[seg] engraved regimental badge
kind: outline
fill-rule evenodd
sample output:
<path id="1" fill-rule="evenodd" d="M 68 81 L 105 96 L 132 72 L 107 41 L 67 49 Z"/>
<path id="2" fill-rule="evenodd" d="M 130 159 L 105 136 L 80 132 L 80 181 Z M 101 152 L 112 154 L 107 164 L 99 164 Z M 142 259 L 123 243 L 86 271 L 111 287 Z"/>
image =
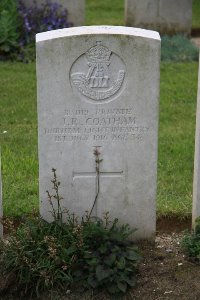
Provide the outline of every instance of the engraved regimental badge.
<path id="1" fill-rule="evenodd" d="M 111 51 L 100 42 L 96 42 L 96 45 L 91 48 L 85 53 L 78 58 L 73 64 L 70 73 L 70 78 L 72 85 L 79 94 L 85 96 L 85 97 L 95 101 L 102 102 L 103 100 L 107 100 L 119 92 L 123 84 L 125 76 L 125 66 L 123 61 L 118 55 Z"/>

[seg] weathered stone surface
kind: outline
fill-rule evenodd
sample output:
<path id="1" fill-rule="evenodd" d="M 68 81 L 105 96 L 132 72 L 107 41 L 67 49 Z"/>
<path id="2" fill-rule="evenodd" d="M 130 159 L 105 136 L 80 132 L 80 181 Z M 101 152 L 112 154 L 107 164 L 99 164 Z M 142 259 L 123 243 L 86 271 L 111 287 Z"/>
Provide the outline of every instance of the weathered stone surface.
<path id="1" fill-rule="evenodd" d="M 63 7 L 64 8 L 68 10 L 68 20 L 73 23 L 73 26 L 79 26 L 84 25 L 85 21 L 85 0 L 55 0 L 51 2 L 57 2 L 57 3 L 62 5 Z M 33 5 L 34 1 L 35 0 L 26 0 L 25 3 L 28 7 Z M 36 3 L 39 5 L 45 2 L 44 0 L 36 0 Z"/>
<path id="2" fill-rule="evenodd" d="M 195 221 L 197 217 L 200 217 L 200 66 L 199 68 L 198 87 L 197 105 L 196 118 L 196 126 L 195 145 L 195 151 L 194 166 L 194 170 L 193 189 L 193 204 L 192 221 L 193 229 L 195 226 Z M 200 57 L 199 60 L 200 62 Z"/>
<path id="3" fill-rule="evenodd" d="M 192 15 L 192 0 L 130 0 L 126 0 L 125 5 L 125 21 L 127 26 L 139 27 L 153 30 L 157 30 L 161 35 L 166 34 L 172 35 L 174 34 L 183 33 L 189 35 L 191 31 Z"/>
<path id="4" fill-rule="evenodd" d="M 155 199 L 156 195 L 157 146 L 159 83 L 160 39 L 158 32 L 124 27 L 91 26 L 53 31 L 37 35 L 37 71 L 38 93 L 39 154 L 41 214 L 46 219 L 51 221 L 50 206 L 47 200 L 46 190 L 50 190 L 52 174 L 50 169 L 55 168 L 61 184 L 62 205 L 80 216 L 87 210 L 91 210 L 97 190 L 96 181 L 94 149 L 98 149 L 103 160 L 100 165 L 100 194 L 94 209 L 94 215 L 101 217 L 103 213 L 109 211 L 112 217 L 118 217 L 121 223 L 129 223 L 132 228 L 138 228 L 135 237 L 152 239 L 155 233 L 156 215 Z"/>

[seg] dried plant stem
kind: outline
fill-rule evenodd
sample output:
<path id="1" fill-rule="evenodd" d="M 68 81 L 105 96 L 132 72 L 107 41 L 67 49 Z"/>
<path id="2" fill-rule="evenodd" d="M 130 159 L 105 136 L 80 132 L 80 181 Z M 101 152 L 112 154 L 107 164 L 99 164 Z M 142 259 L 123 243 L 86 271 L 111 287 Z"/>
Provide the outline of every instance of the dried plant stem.
<path id="1" fill-rule="evenodd" d="M 94 153 L 93 153 L 95 157 L 96 169 L 96 194 L 94 202 L 89 214 L 88 215 L 88 221 L 89 221 L 94 208 L 96 203 L 97 203 L 97 200 L 99 196 L 100 190 L 100 164 L 103 160 L 99 158 L 100 154 L 99 150 L 98 148 L 100 147 L 96 147 L 94 150 Z"/>
<path id="2" fill-rule="evenodd" d="M 100 171 L 99 166 L 101 161 L 97 158 L 96 161 L 96 194 L 94 202 L 92 207 L 88 216 L 88 220 L 90 219 L 91 215 L 97 201 L 100 191 Z"/>
<path id="3" fill-rule="evenodd" d="M 52 208 L 52 212 L 51 212 L 54 219 L 54 221 L 58 221 L 62 223 L 63 221 L 63 213 L 62 208 L 60 202 L 63 198 L 59 196 L 59 190 L 60 182 L 57 180 L 56 169 L 52 168 L 53 176 L 53 180 L 50 181 L 53 183 L 53 189 L 55 192 L 55 194 L 53 195 L 50 194 L 49 191 L 46 191 L 48 196 L 48 199 Z M 57 208 L 55 210 L 54 205 L 52 199 L 54 198 L 55 199 L 57 204 Z"/>

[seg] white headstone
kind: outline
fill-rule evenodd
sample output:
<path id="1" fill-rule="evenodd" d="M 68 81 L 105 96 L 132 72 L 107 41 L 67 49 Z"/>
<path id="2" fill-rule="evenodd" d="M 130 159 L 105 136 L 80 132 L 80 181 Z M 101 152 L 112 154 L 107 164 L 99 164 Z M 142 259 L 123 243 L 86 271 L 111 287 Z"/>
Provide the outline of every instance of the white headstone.
<path id="1" fill-rule="evenodd" d="M 53 0 L 50 2 L 60 4 L 65 9 L 67 9 L 68 13 L 68 20 L 73 23 L 73 26 L 79 26 L 84 25 L 85 21 L 85 0 Z M 24 2 L 27 7 L 33 6 L 34 2 L 34 0 L 26 0 Z M 45 3 L 45 0 L 36 0 L 36 2 L 39 6 L 43 3 Z"/>
<path id="2" fill-rule="evenodd" d="M 196 126 L 195 145 L 195 149 L 194 166 L 194 170 L 193 189 L 193 203 L 192 222 L 193 228 L 195 228 L 195 221 L 197 217 L 200 217 L 200 66 L 199 68 L 198 87 L 197 105 L 196 118 Z M 200 57 L 199 60 L 200 62 Z"/>
<path id="3" fill-rule="evenodd" d="M 160 34 L 167 34 L 171 35 L 181 33 L 185 34 L 190 35 L 192 22 L 192 0 L 126 0 L 125 5 L 125 21 L 127 26 L 139 27 L 159 31 Z"/>
<path id="4" fill-rule="evenodd" d="M 38 117 L 39 133 L 39 154 L 41 214 L 45 219 L 50 220 L 50 212 L 51 208 L 48 204 L 46 190 L 50 190 L 52 174 L 50 169 L 55 168 L 62 185 L 60 194 L 64 197 L 63 206 L 80 215 L 92 207 L 96 193 L 95 158 L 93 152 L 97 147 L 103 160 L 100 165 L 100 194 L 94 209 L 94 214 L 101 217 L 103 213 L 109 211 L 112 217 L 118 217 L 121 223 L 129 223 L 132 228 L 137 228 L 136 238 L 151 238 L 155 235 L 156 213 L 155 200 L 156 196 L 157 146 L 159 85 L 160 39 L 158 32 L 124 27 L 104 26 L 82 27 L 59 30 L 38 34 L 36 38 L 37 48 Z"/>
<path id="5" fill-rule="evenodd" d="M 1 170 L 1 150 L 0 152 L 0 220 L 3 216 L 3 212 L 2 197 L 2 185 Z M 1 222 L 0 223 L 0 238 L 3 237 L 3 226 Z"/>

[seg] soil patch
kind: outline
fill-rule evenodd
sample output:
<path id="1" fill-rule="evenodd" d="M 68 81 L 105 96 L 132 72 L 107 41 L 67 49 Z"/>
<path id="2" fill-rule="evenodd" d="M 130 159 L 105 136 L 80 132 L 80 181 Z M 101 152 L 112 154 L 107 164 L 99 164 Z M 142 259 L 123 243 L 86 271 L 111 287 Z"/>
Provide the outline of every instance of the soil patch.
<path id="1" fill-rule="evenodd" d="M 142 252 L 144 259 L 140 266 L 137 288 L 132 293 L 132 299 L 151 300 L 166 299 L 195 300 L 200 299 L 200 266 L 187 261 L 181 250 L 180 245 L 183 233 L 174 233 L 170 234 L 158 234 L 157 236 L 155 246 L 143 243 L 141 246 Z"/>
<path id="2" fill-rule="evenodd" d="M 156 224 L 156 228 L 158 233 L 163 233 L 180 232 L 187 229 L 190 230 L 191 226 L 191 221 L 192 223 L 191 217 L 180 219 L 180 217 L 174 216 L 162 217 L 158 218 Z M 14 228 L 16 229 L 23 221 L 22 219 L 18 218 L 12 219 L 8 218 L 4 218 L 4 223 L 6 224 L 12 222 Z M 4 226 L 4 234 L 5 236 L 9 234 L 10 231 L 9 226 Z"/>
<path id="3" fill-rule="evenodd" d="M 191 36 L 194 37 L 200 37 L 200 28 L 193 28 L 191 31 Z"/>
<path id="4" fill-rule="evenodd" d="M 169 233 L 174 232 L 178 233 L 183 231 L 186 230 L 190 230 L 191 228 L 192 221 L 191 217 L 189 217 L 181 219 L 176 216 L 172 216 L 168 217 L 164 217 L 158 218 L 157 222 L 156 227 L 158 233 Z"/>
<path id="5" fill-rule="evenodd" d="M 192 38 L 191 40 L 196 46 L 200 48 L 200 37 L 195 37 L 197 38 Z"/>

